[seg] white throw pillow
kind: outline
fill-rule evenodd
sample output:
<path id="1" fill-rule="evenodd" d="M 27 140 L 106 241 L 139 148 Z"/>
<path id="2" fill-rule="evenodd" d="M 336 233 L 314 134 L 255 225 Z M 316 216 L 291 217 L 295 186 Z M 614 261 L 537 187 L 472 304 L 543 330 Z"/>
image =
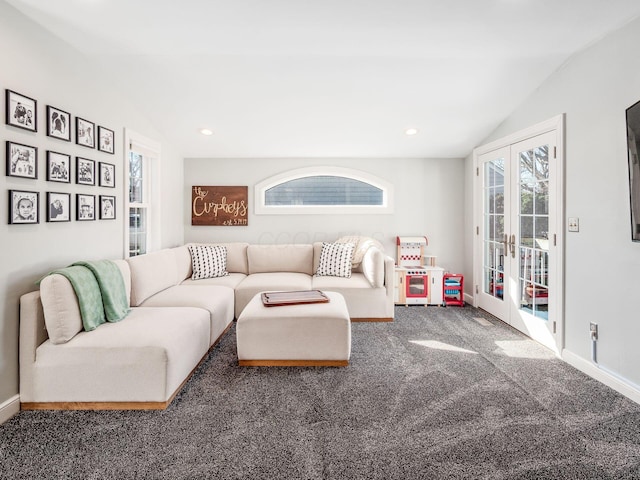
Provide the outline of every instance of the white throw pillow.
<path id="1" fill-rule="evenodd" d="M 380 242 L 370 237 L 364 236 L 359 236 L 344 236 L 335 241 L 338 243 L 350 243 L 354 244 L 354 250 L 352 262 L 352 266 L 355 270 L 360 266 L 364 256 L 370 247 L 377 247 L 382 252 L 384 252 L 384 248 Z"/>
<path id="2" fill-rule="evenodd" d="M 218 245 L 189 245 L 189 250 L 191 254 L 192 262 L 192 280 L 227 276 L 229 274 L 226 268 L 226 247 Z"/>
<path id="3" fill-rule="evenodd" d="M 84 329 L 78 301 L 73 287 L 68 279 L 62 275 L 57 273 L 45 276 L 40 283 L 40 292 L 47 332 L 50 340 L 52 344 L 63 344 L 67 342 Z"/>
<path id="4" fill-rule="evenodd" d="M 317 276 L 332 276 L 350 278 L 351 276 L 352 260 L 354 248 L 354 244 L 348 243 L 329 243 L 323 242 L 318 268 L 315 274 Z"/>

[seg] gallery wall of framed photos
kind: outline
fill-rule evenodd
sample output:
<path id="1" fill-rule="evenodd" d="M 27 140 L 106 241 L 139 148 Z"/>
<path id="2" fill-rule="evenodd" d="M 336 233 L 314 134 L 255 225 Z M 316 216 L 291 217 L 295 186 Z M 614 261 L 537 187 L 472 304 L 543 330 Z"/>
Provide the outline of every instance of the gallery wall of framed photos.
<path id="1" fill-rule="evenodd" d="M 103 220 L 116 220 L 116 203 L 117 167 L 111 156 L 115 155 L 116 136 L 114 130 L 82 116 L 71 113 L 61 105 L 39 105 L 38 100 L 25 92 L 6 88 L 4 98 L 5 119 L 7 138 L 0 138 L 5 144 L 5 163 L 7 182 L 6 205 L 7 223 L 11 225 Z M 38 132 L 38 125 L 46 124 L 46 132 Z M 39 115 L 46 115 L 42 122 Z"/>

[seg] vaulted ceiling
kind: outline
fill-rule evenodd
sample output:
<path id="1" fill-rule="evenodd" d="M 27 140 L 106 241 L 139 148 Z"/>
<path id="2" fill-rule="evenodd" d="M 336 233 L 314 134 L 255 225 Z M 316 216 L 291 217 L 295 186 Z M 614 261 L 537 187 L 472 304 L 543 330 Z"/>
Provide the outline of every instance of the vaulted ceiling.
<path id="1" fill-rule="evenodd" d="M 229 158 L 248 157 L 463 157 L 571 56 L 640 15 L 640 0 L 121 0 L 5 0 L 88 57 L 87 61 L 103 66 L 110 81 L 128 95 L 135 104 L 176 147 L 180 156 Z M 203 127 L 213 130 L 211 137 L 198 133 Z M 419 130 L 415 136 L 404 134 L 409 127 Z"/>

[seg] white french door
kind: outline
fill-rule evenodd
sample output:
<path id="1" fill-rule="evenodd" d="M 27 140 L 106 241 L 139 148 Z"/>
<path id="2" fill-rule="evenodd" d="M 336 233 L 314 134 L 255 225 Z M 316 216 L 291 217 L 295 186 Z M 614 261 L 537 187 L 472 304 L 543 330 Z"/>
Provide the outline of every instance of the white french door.
<path id="1" fill-rule="evenodd" d="M 483 206 L 482 218 L 478 234 L 481 243 L 482 257 L 482 268 L 480 287 L 478 291 L 478 306 L 504 321 L 508 323 L 510 315 L 508 298 L 510 293 L 505 291 L 505 284 L 508 289 L 510 282 L 511 266 L 508 260 L 509 247 L 511 182 L 509 181 L 511 172 L 509 163 L 510 155 L 510 147 L 505 147 L 479 156 L 478 176 L 481 180 L 482 197 L 480 201 Z"/>
<path id="2" fill-rule="evenodd" d="M 557 352 L 562 348 L 561 327 L 561 247 L 562 218 L 561 161 L 558 157 L 558 130 L 552 130 L 493 149 L 480 147 L 477 152 L 476 203 L 482 212 L 477 214 L 476 259 L 474 263 L 474 279 L 476 283 L 476 305 L 501 319 L 540 343 Z"/>

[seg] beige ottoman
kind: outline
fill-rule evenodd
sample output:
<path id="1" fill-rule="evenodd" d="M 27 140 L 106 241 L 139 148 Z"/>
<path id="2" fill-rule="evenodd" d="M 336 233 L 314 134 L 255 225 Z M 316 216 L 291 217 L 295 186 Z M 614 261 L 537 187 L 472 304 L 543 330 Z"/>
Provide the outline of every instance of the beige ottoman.
<path id="1" fill-rule="evenodd" d="M 350 357 L 351 343 L 351 328 L 350 319 L 344 298 L 337 292 L 324 292 L 329 298 L 329 302 L 308 304 L 264 307 L 260 294 L 255 295 L 241 313 L 236 325 L 237 351 L 240 366 L 347 366 Z"/>

